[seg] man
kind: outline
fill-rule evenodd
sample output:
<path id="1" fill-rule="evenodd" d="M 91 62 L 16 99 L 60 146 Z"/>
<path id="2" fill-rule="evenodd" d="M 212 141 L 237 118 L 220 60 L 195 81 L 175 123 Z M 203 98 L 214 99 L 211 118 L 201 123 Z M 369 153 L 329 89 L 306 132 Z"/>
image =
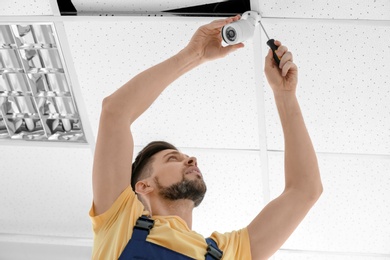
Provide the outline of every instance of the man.
<path id="1" fill-rule="evenodd" d="M 171 144 L 164 142 L 152 142 L 141 151 L 132 166 L 133 142 L 130 126 L 153 102 L 168 85 L 185 73 L 205 62 L 222 57 L 245 46 L 241 43 L 233 46 L 222 47 L 220 31 L 223 26 L 241 18 L 237 16 L 212 22 L 199 28 L 185 48 L 171 58 L 139 74 L 103 101 L 93 169 L 93 203 L 90 213 L 93 224 L 94 236 L 93 259 L 209 259 L 211 254 L 217 259 L 238 259 L 267 259 L 277 251 L 299 224 L 322 193 L 322 186 L 316 156 L 301 113 L 295 93 L 297 84 L 297 67 L 293 62 L 292 54 L 280 42 L 276 41 L 278 48 L 276 52 L 281 61 L 279 68 L 274 61 L 270 50 L 265 61 L 265 73 L 273 92 L 284 132 L 285 144 L 285 190 L 279 197 L 269 203 L 247 227 L 225 234 L 214 232 L 207 241 L 199 234 L 191 230 L 192 226 L 192 209 L 201 202 L 206 191 L 206 187 L 195 157 L 190 157 L 181 153 Z"/>

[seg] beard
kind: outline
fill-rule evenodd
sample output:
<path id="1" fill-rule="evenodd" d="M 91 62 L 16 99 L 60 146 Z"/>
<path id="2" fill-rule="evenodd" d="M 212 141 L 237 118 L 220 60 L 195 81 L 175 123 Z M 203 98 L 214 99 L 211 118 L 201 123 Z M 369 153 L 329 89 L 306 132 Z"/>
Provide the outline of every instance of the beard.
<path id="1" fill-rule="evenodd" d="M 157 178 L 155 178 L 155 182 L 159 189 L 159 194 L 165 199 L 173 201 L 184 199 L 192 200 L 194 203 L 194 207 L 197 207 L 202 201 L 205 195 L 207 188 L 205 182 L 200 178 L 193 180 L 188 180 L 183 176 L 182 180 L 177 183 L 171 185 L 167 187 L 162 187 Z"/>

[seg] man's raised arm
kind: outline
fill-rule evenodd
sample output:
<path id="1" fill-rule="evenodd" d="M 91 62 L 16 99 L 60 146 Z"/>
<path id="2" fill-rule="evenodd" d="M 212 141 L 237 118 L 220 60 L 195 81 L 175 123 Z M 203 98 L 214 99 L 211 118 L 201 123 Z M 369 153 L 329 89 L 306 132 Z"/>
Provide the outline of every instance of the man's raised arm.
<path id="1" fill-rule="evenodd" d="M 280 69 L 273 60 L 271 50 L 267 55 L 265 63 L 265 72 L 268 81 L 273 90 L 275 99 L 283 129 L 285 145 L 285 188 L 282 194 L 268 204 L 250 224 L 248 228 L 250 239 L 252 259 L 257 260 L 269 259 L 283 244 L 288 238 L 307 214 L 310 209 L 318 199 L 323 190 L 316 155 L 310 137 L 306 128 L 296 95 L 296 89 L 298 77 L 298 71 L 297 67 L 293 62 L 292 54 L 280 42 L 276 41 L 278 47 L 277 54 L 281 58 Z"/>
<path id="2" fill-rule="evenodd" d="M 130 185 L 131 171 L 134 144 L 130 128 L 131 124 L 150 106 L 168 85 L 185 73 L 206 61 L 220 58 L 237 49 L 243 47 L 243 43 L 232 46 L 222 47 L 221 42 L 221 28 L 225 25 L 241 18 L 237 16 L 214 21 L 209 24 L 200 27 L 196 32 L 187 46 L 177 54 L 163 62 L 141 73 L 132 79 L 112 94 L 103 100 L 102 109 L 99 126 L 99 130 L 94 158 L 93 173 L 93 188 L 94 214 L 98 215 L 106 211 L 113 203 L 123 190 Z"/>

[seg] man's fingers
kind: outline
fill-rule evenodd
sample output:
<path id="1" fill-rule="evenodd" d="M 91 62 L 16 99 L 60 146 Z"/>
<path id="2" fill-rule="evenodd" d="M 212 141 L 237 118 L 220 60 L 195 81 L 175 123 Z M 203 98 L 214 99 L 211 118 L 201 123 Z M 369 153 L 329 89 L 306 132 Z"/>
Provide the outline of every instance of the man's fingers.
<path id="1" fill-rule="evenodd" d="M 285 77 L 291 68 L 292 69 L 297 69 L 296 65 L 291 61 L 287 61 L 284 65 L 282 69 L 282 76 Z"/>
<path id="2" fill-rule="evenodd" d="M 283 53 L 285 54 L 281 57 L 279 67 L 280 69 L 283 68 L 284 64 L 289 61 L 293 62 L 293 56 L 291 52 L 285 52 L 287 53 Z"/>
<path id="3" fill-rule="evenodd" d="M 265 59 L 265 69 L 271 67 L 273 68 L 275 63 L 274 64 L 272 50 L 270 49 L 269 48 L 268 53 Z"/>
<path id="4" fill-rule="evenodd" d="M 206 26 L 210 28 L 211 29 L 221 29 L 224 25 L 237 21 L 241 19 L 241 16 L 239 15 L 235 15 L 237 16 L 227 18 L 225 19 L 221 19 L 212 21 L 211 23 Z"/>
<path id="5" fill-rule="evenodd" d="M 281 58 L 279 67 L 281 70 L 282 76 L 285 77 L 290 69 L 292 69 L 296 68 L 296 66 L 293 62 L 293 56 L 291 52 L 286 52 Z M 265 59 L 265 70 L 271 68 L 277 68 L 276 62 L 275 62 L 273 58 L 273 54 L 271 49 L 269 49 L 268 53 Z M 287 49 L 286 47 L 282 46 L 281 47 L 285 47 L 281 49 L 282 52 L 286 51 Z"/>
<path id="6" fill-rule="evenodd" d="M 282 45 L 281 44 L 275 52 L 279 58 L 283 57 L 283 56 L 288 50 L 288 48 L 286 46 Z"/>
<path id="7" fill-rule="evenodd" d="M 234 45 L 229 45 L 223 48 L 223 50 L 224 50 L 226 54 L 228 54 L 237 50 L 246 46 L 242 43 L 239 43 Z"/>

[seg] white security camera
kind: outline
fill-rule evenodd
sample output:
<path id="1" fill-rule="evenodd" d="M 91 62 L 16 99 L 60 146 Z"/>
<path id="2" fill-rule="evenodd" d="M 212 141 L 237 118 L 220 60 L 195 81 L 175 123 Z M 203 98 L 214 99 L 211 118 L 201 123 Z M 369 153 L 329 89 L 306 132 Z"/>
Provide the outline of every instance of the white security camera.
<path id="1" fill-rule="evenodd" d="M 221 31 L 222 39 L 229 45 L 233 45 L 244 41 L 251 38 L 254 34 L 255 27 L 259 24 L 261 18 L 260 14 L 254 11 L 246 11 L 242 16 L 240 20 L 236 21 L 224 26 Z"/>

